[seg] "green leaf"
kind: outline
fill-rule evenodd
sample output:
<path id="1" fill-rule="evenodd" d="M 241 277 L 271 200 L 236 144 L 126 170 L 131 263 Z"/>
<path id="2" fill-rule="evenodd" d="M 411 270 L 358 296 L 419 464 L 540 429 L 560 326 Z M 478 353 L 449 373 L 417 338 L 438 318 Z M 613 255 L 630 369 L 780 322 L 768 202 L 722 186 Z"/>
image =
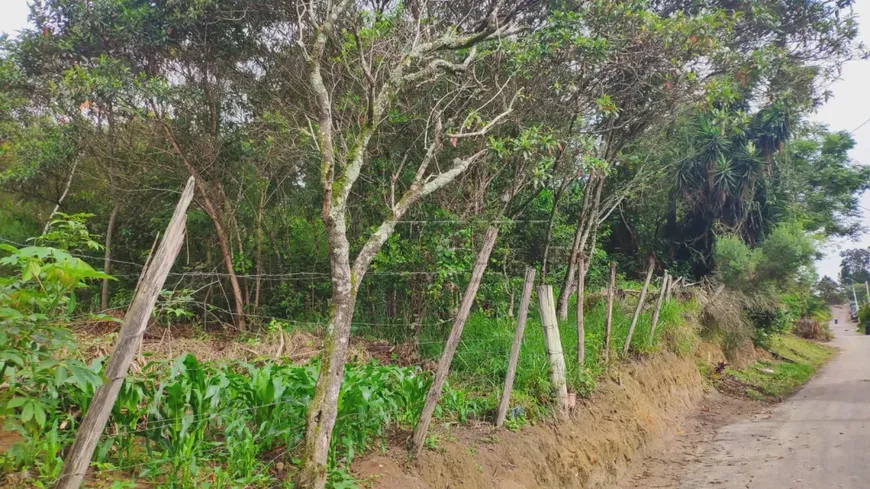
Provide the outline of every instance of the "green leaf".
<path id="1" fill-rule="evenodd" d="M 37 277 L 38 277 L 41 270 L 41 267 L 38 261 L 33 260 L 28 263 L 28 269 L 32 276 Z"/>
<path id="2" fill-rule="evenodd" d="M 6 307 L 0 307 L 0 318 L 10 320 L 15 320 L 19 319 L 24 316 L 17 310 L 12 308 Z"/>
<path id="3" fill-rule="evenodd" d="M 65 382 L 77 385 L 82 389 L 85 389 L 89 386 L 97 387 L 103 384 L 102 379 L 95 373 L 85 367 L 79 365 L 71 364 L 66 367 L 70 370 L 71 377 Z"/>
<path id="4" fill-rule="evenodd" d="M 28 399 L 26 403 L 23 406 L 21 417 L 21 421 L 25 423 L 29 421 L 33 418 L 34 410 L 34 402 Z"/>
<path id="5" fill-rule="evenodd" d="M 26 401 L 27 403 L 28 399 L 23 397 L 16 397 L 12 399 L 7 403 L 7 409 L 13 409 L 22 406 Z"/>
<path id="6" fill-rule="evenodd" d="M 40 428 L 44 428 L 46 421 L 46 413 L 44 409 L 40 403 L 33 402 L 33 406 L 34 418 Z"/>
<path id="7" fill-rule="evenodd" d="M 75 310 L 77 303 L 76 295 L 75 293 L 71 293 L 68 297 L 69 297 L 69 302 L 68 300 L 66 315 L 71 316 Z"/>

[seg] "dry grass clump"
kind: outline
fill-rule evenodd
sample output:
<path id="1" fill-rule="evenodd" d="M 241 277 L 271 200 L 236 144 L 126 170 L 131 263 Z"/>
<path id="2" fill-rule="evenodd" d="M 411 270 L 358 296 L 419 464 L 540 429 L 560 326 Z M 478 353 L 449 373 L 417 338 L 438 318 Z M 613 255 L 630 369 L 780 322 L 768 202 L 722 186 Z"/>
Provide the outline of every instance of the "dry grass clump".
<path id="1" fill-rule="evenodd" d="M 753 328 L 744 313 L 744 308 L 747 298 L 738 292 L 727 289 L 722 284 L 708 283 L 703 285 L 693 288 L 693 295 L 700 308 L 701 332 L 702 336 L 720 344 L 728 359 L 731 364 L 741 364 L 751 359 L 754 355 L 755 349 L 752 342 Z"/>
<path id="2" fill-rule="evenodd" d="M 819 341 L 830 341 L 832 338 L 832 334 L 829 328 L 824 324 L 816 320 L 807 318 L 800 318 L 795 324 L 793 331 L 794 334 L 800 337 L 807 339 Z"/>

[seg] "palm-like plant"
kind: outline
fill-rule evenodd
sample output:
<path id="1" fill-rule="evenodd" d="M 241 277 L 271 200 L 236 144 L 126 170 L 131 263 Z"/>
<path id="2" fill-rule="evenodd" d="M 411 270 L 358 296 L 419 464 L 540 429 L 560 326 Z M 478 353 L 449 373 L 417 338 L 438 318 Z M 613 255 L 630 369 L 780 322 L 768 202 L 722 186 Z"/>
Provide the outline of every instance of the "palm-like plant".
<path id="1" fill-rule="evenodd" d="M 735 107 L 715 108 L 697 115 L 688 128 L 686 137 L 689 156 L 682 158 L 674 169 L 674 195 L 682 204 L 679 231 L 682 236 L 682 243 L 704 262 L 708 262 L 715 236 L 722 233 L 738 234 L 748 243 L 757 243 L 768 229 L 767 217 L 772 211 L 768 207 L 768 188 L 777 175 L 775 154 L 781 149 L 791 133 L 792 125 L 790 113 L 784 106 L 777 104 L 761 110 L 750 118 L 740 109 Z"/>

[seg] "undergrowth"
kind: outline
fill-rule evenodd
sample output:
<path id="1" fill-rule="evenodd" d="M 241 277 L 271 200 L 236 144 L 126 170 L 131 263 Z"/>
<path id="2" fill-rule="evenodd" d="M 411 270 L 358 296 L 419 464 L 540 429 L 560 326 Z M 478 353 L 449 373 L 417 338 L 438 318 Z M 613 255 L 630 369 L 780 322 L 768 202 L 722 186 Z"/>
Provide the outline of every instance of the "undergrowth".
<path id="1" fill-rule="evenodd" d="M 202 363 L 189 353 L 171 362 L 154 362 L 143 368 L 144 373 L 127 377 L 94 457 L 96 479 L 114 480 L 119 471 L 159 487 L 197 487 L 208 481 L 223 481 L 213 487 L 268 487 L 277 482 L 270 469 L 275 462 L 289 462 L 303 438 L 306 408 L 313 394 L 318 372 L 317 362 L 306 365 L 283 365 L 270 362 L 224 366 Z M 372 363 L 348 366 L 339 398 L 339 408 L 330 455 L 331 467 L 349 466 L 355 455 L 371 449 L 394 427 L 412 428 L 421 410 L 432 376 L 412 367 L 400 367 Z M 86 381 L 55 383 L 55 378 L 43 377 L 37 385 L 13 385 L 5 408 L 20 416 L 7 416 L 6 427 L 19 433 L 25 440 L 0 456 L 0 468 L 8 473 L 36 466 L 35 481 L 49 484 L 60 474 L 60 451 L 71 443 L 83 413 L 102 377 L 104 358 L 91 363 Z M 473 413 L 474 404 L 448 385 L 435 417 L 466 420 Z M 16 411 L 27 402 L 37 402 L 44 417 L 33 427 L 30 415 Z M 47 402 L 33 393 L 45 390 L 56 390 L 56 400 Z M 339 473 L 330 479 L 343 480 Z"/>
<path id="2" fill-rule="evenodd" d="M 824 364 L 833 354 L 832 348 L 791 335 L 775 335 L 770 338 L 768 350 L 775 358 L 757 361 L 745 369 L 727 369 L 726 373 L 736 379 L 744 385 L 746 395 L 756 400 L 779 400 L 791 394 L 808 381 L 818 368 Z"/>
<path id="3" fill-rule="evenodd" d="M 512 345 L 516 320 L 507 318 L 491 318 L 479 312 L 469 317 L 453 362 L 450 377 L 454 385 L 479 397 L 482 403 L 481 412 L 493 414 L 498 404 L 507 370 L 507 360 Z M 585 398 L 594 391 L 598 380 L 606 369 L 602 356 L 605 333 L 605 300 L 594 302 L 588 299 L 584 315 L 585 333 L 585 360 L 582 366 L 578 365 L 576 354 L 578 339 L 576 325 L 576 309 L 572 305 L 568 319 L 559 322 L 560 336 L 566 364 L 569 390 Z M 512 397 L 514 403 L 529 421 L 548 415 L 551 396 L 548 361 L 544 345 L 544 337 L 537 308 L 531 308 L 523 340 Z M 632 338 L 632 351 L 646 353 L 665 348 L 680 354 L 689 354 L 697 338 L 696 325 L 689 319 L 696 308 L 694 301 L 684 302 L 673 300 L 663 305 L 654 344 L 649 343 L 650 306 L 641 315 Z M 618 302 L 614 303 L 611 350 L 611 361 L 620 358 L 636 303 L 629 299 L 622 308 Z M 443 339 L 447 333 L 447 329 L 440 331 L 429 330 L 421 340 L 421 353 L 425 359 L 437 360 L 443 349 Z"/>
<path id="4" fill-rule="evenodd" d="M 283 364 L 272 359 L 226 365 L 200 361 L 189 353 L 172 361 L 152 362 L 131 372 L 125 380 L 94 455 L 91 476 L 96 481 L 142 480 L 154 487 L 188 488 L 199 487 L 273 487 L 290 483 L 286 473 L 276 473 L 277 462 L 291 468 L 304 434 L 306 410 L 314 391 L 319 368 L 316 360 L 305 365 Z M 104 357 L 85 364 L 68 329 L 64 327 L 76 311 L 75 290 L 106 276 L 63 250 L 38 246 L 17 249 L 6 245 L 0 264 L 14 272 L 0 281 L 0 400 L 3 429 L 17 433 L 22 440 L 0 455 L 0 467 L 7 487 L 48 487 L 59 476 L 64 456 L 98 387 L 104 382 Z M 366 363 L 347 365 L 338 401 L 338 414 L 329 451 L 329 488 L 351 488 L 354 482 L 345 470 L 357 455 L 383 444 L 392 428 L 411 430 L 420 415 L 432 375 L 418 367 Z M 502 388 L 516 320 L 493 318 L 482 310 L 470 316 L 435 416 L 445 421 L 462 423 L 474 418 L 492 418 Z M 540 320 L 533 306 L 526 329 L 515 385 L 512 414 L 506 426 L 515 429 L 548 415 L 551 396 L 547 360 Z M 585 363 L 576 363 L 577 332 L 575 314 L 559 324 L 570 390 L 584 396 L 590 394 L 607 368 L 600 357 L 604 342 L 605 301 L 587 297 Z M 670 301 L 662 309 L 656 342 L 649 339 L 649 311 L 641 315 L 632 342 L 633 352 L 645 353 L 664 348 L 683 354 L 690 352 L 696 336 L 690 317 L 694 302 Z M 611 362 L 619 361 L 636 301 L 614 304 Z M 424 361 L 440 357 L 447 330 L 425 329 L 419 343 Z M 158 310 L 157 318 L 184 317 L 183 310 L 174 307 Z"/>

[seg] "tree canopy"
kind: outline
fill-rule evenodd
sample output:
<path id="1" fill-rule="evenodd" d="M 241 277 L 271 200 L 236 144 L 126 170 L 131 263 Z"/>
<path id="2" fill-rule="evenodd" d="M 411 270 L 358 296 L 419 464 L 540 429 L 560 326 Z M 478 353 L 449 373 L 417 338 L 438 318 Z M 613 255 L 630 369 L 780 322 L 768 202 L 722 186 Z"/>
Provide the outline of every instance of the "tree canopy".
<path id="1" fill-rule="evenodd" d="M 255 332 L 278 320 L 318 325 L 325 342 L 301 460 L 299 487 L 323 487 L 341 380 L 352 336 L 362 334 L 416 342 L 430 329 L 446 335 L 444 324 L 461 316 L 463 290 L 488 314 L 514 314 L 514 292 L 527 266 L 540 267 L 543 282 L 558 285 L 560 315 L 565 316 L 581 259 L 590 265 L 586 276 L 592 286 L 604 285 L 611 260 L 628 280 L 642 277 L 649 266 L 691 279 L 711 279 L 771 296 L 813 287 L 812 263 L 820 240 L 863 233 L 858 196 L 870 187 L 870 169 L 849 159 L 853 137 L 808 122 L 845 61 L 863 55 L 851 1 L 781 0 L 371 1 L 288 2 L 273 0 L 43 0 L 32 3 L 29 28 L 0 43 L 0 239 L 16 246 L 51 231 L 50 222 L 83 222 L 102 239 L 102 250 L 79 250 L 95 266 L 114 276 L 75 294 L 92 312 L 126 307 L 156 235 L 169 221 L 179 187 L 191 176 L 197 184 L 183 254 L 174 267 L 173 297 L 206 327 Z M 844 251 L 841 284 L 870 278 L 870 251 Z M 476 261 L 489 268 L 477 287 L 471 277 Z M 834 296 L 830 279 L 815 286 Z"/>

